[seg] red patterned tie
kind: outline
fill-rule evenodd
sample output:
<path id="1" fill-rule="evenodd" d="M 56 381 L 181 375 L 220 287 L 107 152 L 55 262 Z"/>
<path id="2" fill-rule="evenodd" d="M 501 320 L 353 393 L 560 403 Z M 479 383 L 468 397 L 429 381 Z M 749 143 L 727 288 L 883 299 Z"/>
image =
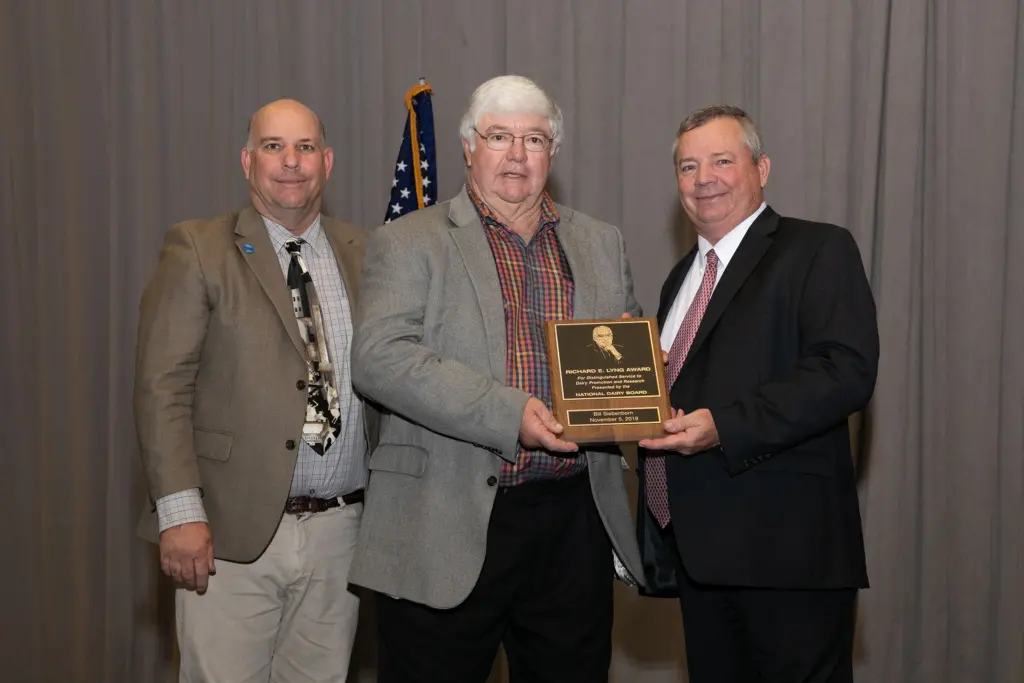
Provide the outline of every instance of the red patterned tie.
<path id="1" fill-rule="evenodd" d="M 718 258 L 713 249 L 706 254 L 707 264 L 700 287 L 684 317 L 669 352 L 666 370 L 666 380 L 668 388 L 672 387 L 680 372 L 712 295 L 716 283 Z M 670 521 L 667 487 L 665 456 L 649 454 L 646 458 L 646 491 L 647 505 L 660 526 L 664 528 Z"/>

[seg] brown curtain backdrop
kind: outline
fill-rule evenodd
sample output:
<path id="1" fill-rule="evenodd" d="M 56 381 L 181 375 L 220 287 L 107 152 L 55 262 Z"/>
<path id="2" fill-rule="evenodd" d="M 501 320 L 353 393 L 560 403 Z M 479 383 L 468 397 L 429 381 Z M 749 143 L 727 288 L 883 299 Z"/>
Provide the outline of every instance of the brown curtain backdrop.
<path id="1" fill-rule="evenodd" d="M 142 497 L 130 405 L 137 303 L 171 222 L 225 212 L 246 201 L 238 159 L 249 114 L 271 98 L 300 97 L 321 114 L 338 157 L 328 190 L 329 210 L 370 228 L 382 221 L 404 116 L 402 94 L 422 75 L 434 85 L 441 196 L 451 196 L 463 180 L 456 124 L 473 86 L 496 74 L 519 73 L 536 78 L 564 107 L 568 132 L 552 178 L 559 199 L 624 228 L 639 297 L 652 314 L 663 277 L 692 241 L 676 199 L 669 150 L 678 121 L 693 107 L 726 100 L 753 113 L 774 163 L 768 198 L 779 212 L 845 224 L 857 238 L 877 297 L 883 349 L 878 387 L 860 437 L 861 491 L 872 588 L 860 596 L 856 659 L 858 682 L 1019 683 L 1024 679 L 1024 267 L 1024 0 L 431 0 L 173 0 L 3 0 L 0 4 L 0 294 L 4 312 L 0 348 L 2 470 L 0 496 L 8 526 L 2 569 L 0 680 L 12 683 L 153 683 L 174 680 L 172 607 L 152 550 L 132 535 Z M 686 680 L 677 604 L 641 599 L 619 587 L 612 681 L 650 683 Z M 362 624 L 356 681 L 374 681 L 372 622 Z"/>

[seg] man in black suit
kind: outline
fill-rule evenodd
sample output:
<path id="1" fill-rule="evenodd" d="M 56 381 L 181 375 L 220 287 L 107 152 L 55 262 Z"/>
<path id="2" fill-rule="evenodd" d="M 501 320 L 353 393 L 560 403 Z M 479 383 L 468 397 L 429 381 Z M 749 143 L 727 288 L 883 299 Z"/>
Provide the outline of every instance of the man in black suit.
<path id="1" fill-rule="evenodd" d="M 868 585 L 847 419 L 869 402 L 877 375 L 878 341 L 874 303 L 856 244 L 848 231 L 836 226 L 779 216 L 763 202 L 770 166 L 750 117 L 734 106 L 715 106 L 693 112 L 680 126 L 673 155 L 681 203 L 698 233 L 698 244 L 670 273 L 662 289 L 658 316 L 674 415 L 665 425 L 666 437 L 641 441 L 641 488 L 638 530 L 649 595 L 680 597 L 691 682 L 851 682 L 855 591 Z"/>

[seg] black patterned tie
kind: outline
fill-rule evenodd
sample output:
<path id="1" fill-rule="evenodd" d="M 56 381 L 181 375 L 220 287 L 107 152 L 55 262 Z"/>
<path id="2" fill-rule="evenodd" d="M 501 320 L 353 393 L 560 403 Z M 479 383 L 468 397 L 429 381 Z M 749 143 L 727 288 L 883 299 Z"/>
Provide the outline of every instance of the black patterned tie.
<path id="1" fill-rule="evenodd" d="M 324 326 L 318 299 L 311 275 L 301 254 L 301 246 L 305 240 L 289 240 L 284 245 L 290 256 L 287 278 L 293 305 L 302 338 L 305 344 L 309 379 L 307 385 L 307 408 L 302 437 L 318 455 L 323 455 L 340 433 L 340 413 L 336 391 L 330 380 L 333 367 L 327 354 Z"/>

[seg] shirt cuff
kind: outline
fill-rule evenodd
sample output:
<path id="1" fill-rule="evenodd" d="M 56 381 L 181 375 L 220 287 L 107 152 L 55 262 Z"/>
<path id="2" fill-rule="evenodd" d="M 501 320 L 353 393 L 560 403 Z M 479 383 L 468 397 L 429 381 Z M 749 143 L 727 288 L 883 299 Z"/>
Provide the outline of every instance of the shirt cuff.
<path id="1" fill-rule="evenodd" d="M 166 529 L 187 523 L 200 522 L 208 523 L 199 488 L 192 488 L 161 497 L 156 501 L 159 529 L 161 533 Z"/>

